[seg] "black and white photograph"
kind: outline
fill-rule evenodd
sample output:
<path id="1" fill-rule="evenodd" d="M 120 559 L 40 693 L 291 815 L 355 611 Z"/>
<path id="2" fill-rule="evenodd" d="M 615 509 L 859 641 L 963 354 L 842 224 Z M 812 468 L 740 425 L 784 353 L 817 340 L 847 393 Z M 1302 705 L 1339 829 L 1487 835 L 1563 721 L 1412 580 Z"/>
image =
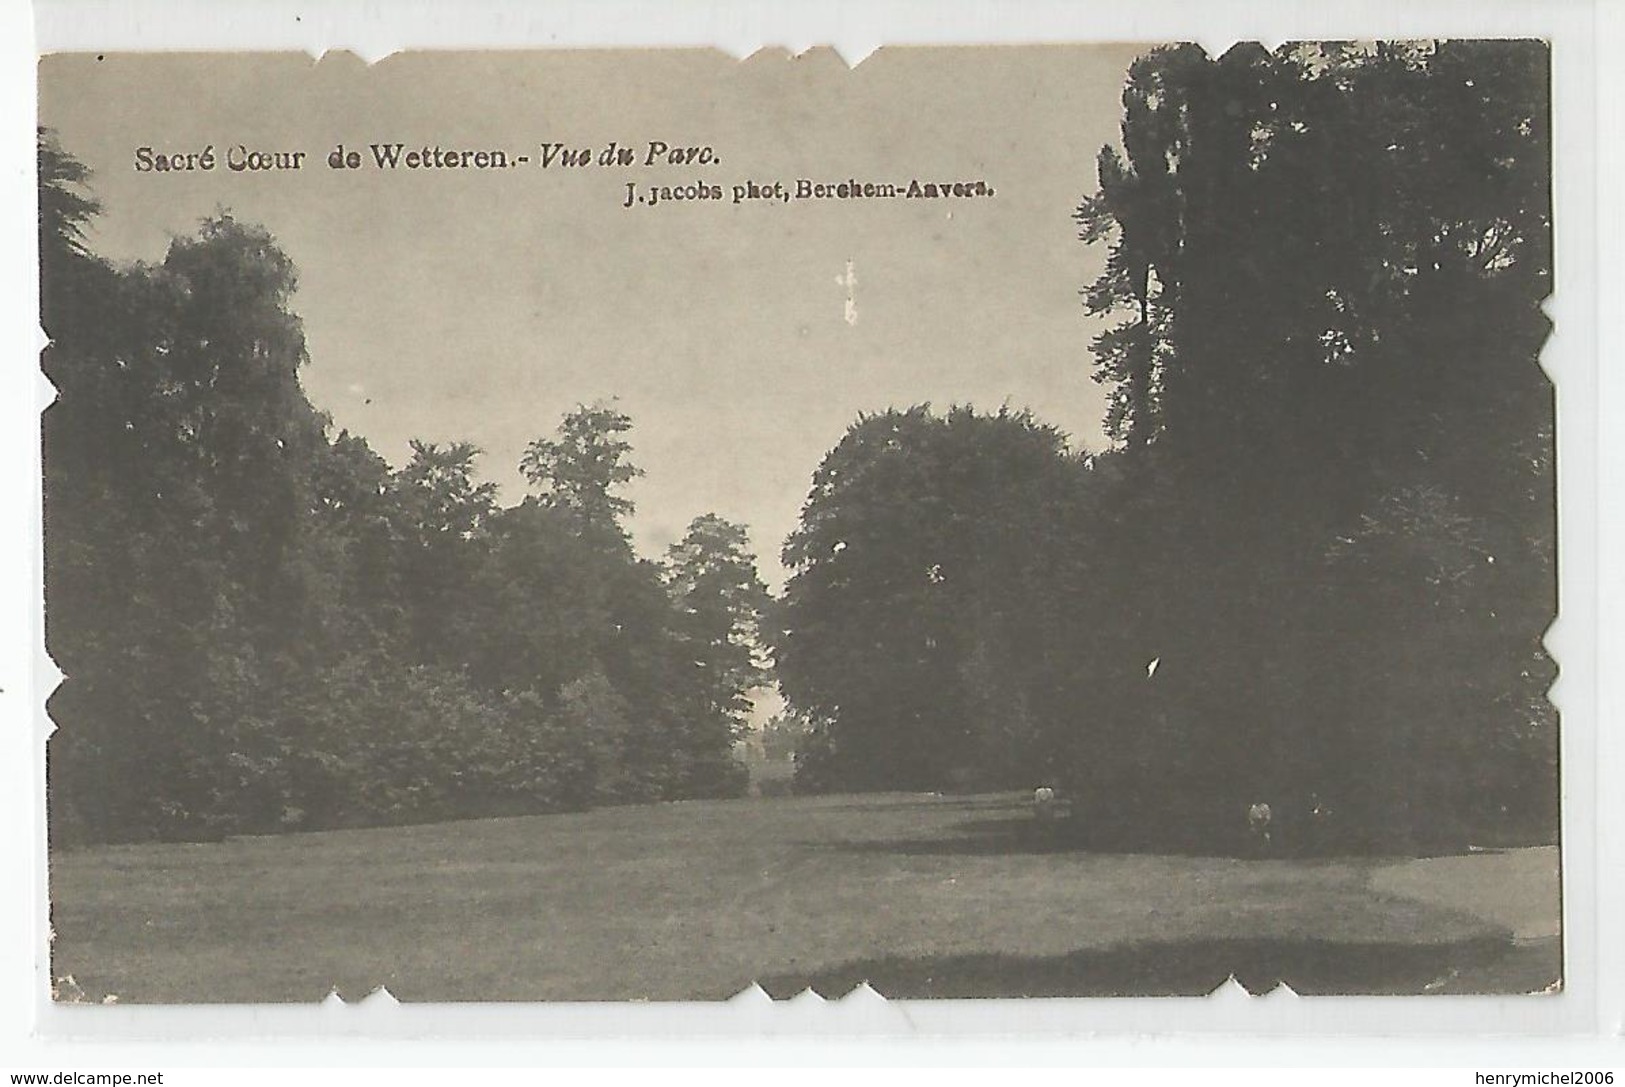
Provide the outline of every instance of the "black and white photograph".
<path id="1" fill-rule="evenodd" d="M 1229 984 L 1255 995 L 1559 998 L 1565 986 L 1559 668 L 1542 640 L 1558 613 L 1557 397 L 1542 363 L 1553 282 L 1552 48 L 1535 37 L 882 48 L 854 67 L 829 47 L 732 57 L 716 49 L 405 51 L 370 64 L 352 53 L 69 52 L 40 59 L 37 138 L 42 368 L 56 395 L 41 422 L 45 649 L 60 670 L 46 752 L 51 999 L 68 1005 L 297 1004 L 386 992 L 400 1002 L 723 1002 L 755 986 L 776 1000 L 870 989 L 889 1000 L 1202 996 Z"/>

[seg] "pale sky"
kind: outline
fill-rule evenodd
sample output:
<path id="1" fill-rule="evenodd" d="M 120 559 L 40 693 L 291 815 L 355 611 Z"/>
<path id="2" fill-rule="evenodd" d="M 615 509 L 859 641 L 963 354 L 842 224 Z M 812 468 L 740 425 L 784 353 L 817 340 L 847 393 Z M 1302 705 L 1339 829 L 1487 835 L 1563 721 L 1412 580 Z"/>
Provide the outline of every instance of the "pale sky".
<path id="1" fill-rule="evenodd" d="M 1100 448 L 1105 390 L 1089 379 L 1091 334 L 1078 292 L 1096 275 L 1104 253 L 1078 243 L 1071 211 L 1094 186 L 1097 150 L 1117 138 L 1123 72 L 1142 46 L 884 49 L 851 72 L 833 52 L 764 53 L 742 63 L 711 51 L 405 54 L 369 69 L 350 55 L 172 55 L 48 57 L 41 66 L 41 119 L 94 174 L 91 186 L 106 208 L 88 240 L 105 257 L 152 259 L 219 206 L 269 229 L 301 273 L 294 308 L 304 319 L 311 361 L 301 377 L 312 401 L 398 466 L 411 439 L 474 441 L 506 504 L 523 496 L 518 456 L 577 403 L 613 398 L 634 420 L 633 536 L 643 554 L 658 556 L 696 515 L 712 511 L 748 525 L 768 583 L 781 584 L 778 550 L 795 523 L 816 466 L 859 413 L 920 403 L 1024 407 L 1070 434 L 1075 447 Z M 731 203 L 735 183 L 817 181 L 987 180 L 997 195 L 982 199 Z M 340 142 L 371 159 L 368 143 L 499 149 L 533 161 L 507 170 L 332 171 L 325 159 Z M 598 151 L 610 140 L 644 150 L 649 140 L 713 148 L 717 163 L 647 168 L 540 169 L 538 145 L 557 141 Z M 207 146 L 307 152 L 299 172 L 136 172 L 134 151 L 195 152 Z M 626 184 L 716 183 L 723 200 L 625 209 Z"/>

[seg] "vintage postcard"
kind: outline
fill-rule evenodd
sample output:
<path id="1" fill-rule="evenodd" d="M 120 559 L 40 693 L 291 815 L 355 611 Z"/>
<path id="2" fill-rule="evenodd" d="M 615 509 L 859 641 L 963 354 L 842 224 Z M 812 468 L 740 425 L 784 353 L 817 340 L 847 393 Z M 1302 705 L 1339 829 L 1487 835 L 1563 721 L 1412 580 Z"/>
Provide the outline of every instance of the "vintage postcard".
<path id="1" fill-rule="evenodd" d="M 890 999 L 1203 995 L 1232 978 L 1251 993 L 1368 995 L 1555 994 L 1563 988 L 1558 729 L 1543 635 L 1557 612 L 1554 390 L 1540 364 L 1553 269 L 1551 49 L 1538 39 L 1197 44 L 883 48 L 853 69 L 832 50 L 405 52 L 370 66 L 350 53 L 71 53 L 41 59 L 38 132 L 43 366 L 59 397 L 43 417 L 46 646 L 66 678 L 49 701 L 50 971 L 57 1001 L 131 1004 L 309 1002 L 386 990 L 401 1002 L 722 1001 L 754 985 L 776 998 L 868 988 Z"/>

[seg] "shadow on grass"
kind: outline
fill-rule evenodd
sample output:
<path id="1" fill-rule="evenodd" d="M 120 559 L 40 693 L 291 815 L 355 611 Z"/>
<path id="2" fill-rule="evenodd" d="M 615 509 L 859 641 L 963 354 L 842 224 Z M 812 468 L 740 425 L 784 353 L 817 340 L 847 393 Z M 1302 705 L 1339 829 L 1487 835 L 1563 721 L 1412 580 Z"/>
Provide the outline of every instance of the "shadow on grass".
<path id="1" fill-rule="evenodd" d="M 1070 853 L 1132 854 L 1195 857 L 1231 857 L 1245 859 L 1290 859 L 1311 863 L 1354 858 L 1404 860 L 1420 857 L 1494 853 L 1502 850 L 1450 845 L 1404 849 L 1366 842 L 1338 841 L 1261 843 L 1247 836 L 1207 836 L 1187 829 L 1148 834 L 1143 828 L 1099 827 L 1077 820 L 1042 824 L 1029 813 L 1011 813 L 1008 804 L 998 808 L 984 808 L 983 815 L 999 810 L 1008 814 L 963 820 L 945 834 L 908 838 L 850 839 L 836 842 L 806 843 L 811 848 L 832 848 L 844 852 L 931 856 L 1001 856 Z"/>
<path id="2" fill-rule="evenodd" d="M 919 794 L 905 799 L 865 801 L 831 801 L 816 800 L 808 806 L 809 810 L 820 813 L 831 812 L 862 812 L 866 813 L 916 811 L 927 812 L 956 811 L 1013 811 L 1017 807 L 1009 798 L 947 794 Z"/>
<path id="3" fill-rule="evenodd" d="M 830 842 L 807 842 L 808 847 L 859 853 L 887 853 L 903 855 L 958 856 L 984 856 L 1073 852 L 1089 850 L 1090 845 L 1072 836 L 1056 833 L 1035 823 L 1029 818 L 1007 818 L 1003 819 L 972 819 L 956 825 L 949 836 L 898 838 L 852 839 Z"/>
<path id="4" fill-rule="evenodd" d="M 806 845 L 856 853 L 884 853 L 919 856 L 1001 856 L 1070 853 L 1130 853 L 1183 856 L 1267 856 L 1249 843 L 1180 842 L 1123 833 L 1106 833 L 1074 823 L 1041 823 L 1028 813 L 968 819 L 954 825 L 946 834 L 919 837 L 863 838 L 821 843 L 810 842 Z"/>
<path id="5" fill-rule="evenodd" d="M 1557 947 L 1517 945 L 1500 938 L 1478 938 L 1448 944 L 1346 943 L 1304 940 L 1221 939 L 1150 943 L 1047 957 L 1025 957 L 992 953 L 919 958 L 886 957 L 855 962 L 808 974 L 783 974 L 759 979 L 758 984 L 775 999 L 786 999 L 810 987 L 827 999 L 839 999 L 863 981 L 890 999 L 1049 997 L 1201 996 L 1211 992 L 1232 975 L 1252 994 L 1267 993 L 1283 980 L 1299 995 L 1461 993 L 1533 993 L 1548 987 L 1561 973 Z"/>

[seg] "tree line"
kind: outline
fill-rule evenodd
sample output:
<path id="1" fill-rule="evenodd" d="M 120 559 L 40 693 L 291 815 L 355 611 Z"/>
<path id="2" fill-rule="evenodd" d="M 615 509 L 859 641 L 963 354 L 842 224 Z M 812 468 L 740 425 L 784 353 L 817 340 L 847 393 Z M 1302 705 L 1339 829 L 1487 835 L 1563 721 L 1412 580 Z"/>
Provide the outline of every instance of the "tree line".
<path id="1" fill-rule="evenodd" d="M 1384 848 L 1555 836 L 1558 725 L 1545 693 L 1556 672 L 1539 641 L 1555 610 L 1554 399 L 1538 363 L 1551 278 L 1548 49 L 1539 42 L 1238 46 L 1217 59 L 1190 45 L 1155 49 L 1131 66 L 1124 85 L 1121 146 L 1101 150 L 1095 185 L 1074 210 L 1080 240 L 1106 259 L 1081 301 L 1105 330 L 1076 348 L 1108 391 L 1108 451 L 1085 455 L 1031 412 L 920 405 L 861 415 L 819 465 L 783 560 L 791 575 L 780 598 L 767 597 L 741 526 L 708 514 L 659 563 L 637 557 L 626 536 L 632 422 L 612 404 L 583 405 L 524 451 L 525 499 L 503 509 L 468 443 L 418 443 L 398 470 L 312 407 L 298 383 L 307 350 L 290 303 L 296 271 L 265 230 L 217 215 L 154 264 L 116 267 L 87 251 L 83 229 L 97 210 L 83 169 L 47 136 L 40 144 L 45 369 L 62 394 L 44 418 L 47 644 L 69 678 L 52 700 L 52 830 L 61 840 L 186 836 L 559 810 L 612 802 L 737 794 L 745 783 L 731 750 L 746 722 L 749 689 L 775 678 L 790 709 L 763 737 L 764 754 L 793 744 L 800 790 L 1062 788 L 1081 831 L 1110 846 L 1214 848 L 1244 833 L 1247 807 L 1269 802 L 1289 839 L 1314 822 L 1319 846 Z"/>
<path id="2" fill-rule="evenodd" d="M 84 168 L 42 130 L 39 146 L 42 316 L 50 341 L 43 363 L 60 396 L 43 417 L 47 646 L 66 677 L 48 707 L 59 728 L 48 750 L 51 829 L 55 842 L 180 838 L 553 811 L 617 802 L 737 795 L 745 774 L 731 752 L 766 668 L 755 626 L 766 597 L 743 527 L 713 514 L 697 517 L 661 562 L 638 558 L 628 539 L 631 420 L 611 404 L 582 405 L 526 449 L 520 465 L 530 493 L 506 509 L 479 475 L 474 445 L 417 441 L 399 470 L 309 404 L 298 377 L 308 358 L 301 323 L 289 309 L 297 271 L 266 230 L 221 213 L 172 243 L 161 263 L 116 266 L 88 250 L 84 230 L 99 209 Z"/>
<path id="3" fill-rule="evenodd" d="M 1093 376 L 1110 390 L 1107 453 L 1083 456 L 1030 414 L 916 407 L 860 417 L 821 465 L 784 559 L 792 574 L 771 630 L 781 687 L 807 729 L 796 758 L 803 789 L 1061 786 L 1073 794 L 1078 826 L 1115 844 L 1214 845 L 1243 832 L 1247 806 L 1268 801 L 1289 833 L 1313 820 L 1329 844 L 1416 847 L 1498 837 L 1554 839 L 1558 800 L 1556 717 L 1544 694 L 1556 673 L 1539 640 L 1555 613 L 1554 397 L 1538 363 L 1551 278 L 1548 48 L 1539 41 L 1237 47 L 1215 60 L 1193 45 L 1156 49 L 1133 64 L 1124 84 L 1121 146 L 1100 151 L 1097 186 L 1075 209 L 1081 242 L 1105 249 L 1105 270 L 1082 291 L 1086 311 L 1108 323 L 1092 342 Z"/>

